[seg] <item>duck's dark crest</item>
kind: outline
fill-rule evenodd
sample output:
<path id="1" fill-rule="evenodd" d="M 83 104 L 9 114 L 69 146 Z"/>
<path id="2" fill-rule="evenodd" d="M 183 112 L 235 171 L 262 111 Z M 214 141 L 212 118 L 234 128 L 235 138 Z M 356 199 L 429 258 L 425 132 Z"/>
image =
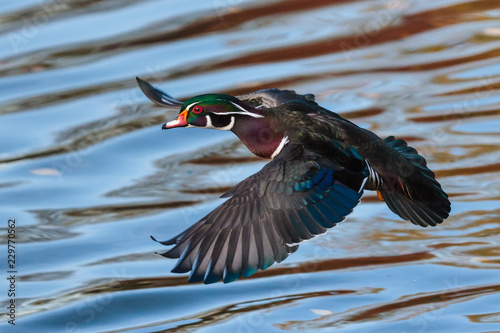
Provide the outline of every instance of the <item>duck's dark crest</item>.
<path id="1" fill-rule="evenodd" d="M 164 106 L 170 107 L 175 106 L 175 107 L 182 106 L 183 102 L 175 99 L 171 96 L 153 87 L 152 85 L 136 76 L 136 78 L 139 86 L 142 91 L 150 100 L 159 105 Z"/>

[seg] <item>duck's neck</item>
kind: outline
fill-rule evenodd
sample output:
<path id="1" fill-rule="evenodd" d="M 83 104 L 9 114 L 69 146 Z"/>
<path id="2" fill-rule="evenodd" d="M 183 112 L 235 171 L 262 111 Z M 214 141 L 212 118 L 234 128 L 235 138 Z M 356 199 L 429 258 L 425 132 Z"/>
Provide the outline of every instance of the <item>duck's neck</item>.
<path id="1" fill-rule="evenodd" d="M 281 150 L 286 143 L 285 133 L 276 131 L 266 118 L 246 118 L 236 122 L 232 130 L 252 153 L 263 158 L 274 158 Z"/>

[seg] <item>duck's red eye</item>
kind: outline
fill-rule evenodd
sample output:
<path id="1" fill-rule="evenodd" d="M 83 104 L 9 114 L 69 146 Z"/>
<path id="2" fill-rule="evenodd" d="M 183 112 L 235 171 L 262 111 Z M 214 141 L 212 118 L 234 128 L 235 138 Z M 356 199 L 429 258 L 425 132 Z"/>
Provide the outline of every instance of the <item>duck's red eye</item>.
<path id="1" fill-rule="evenodd" d="M 196 106 L 192 109 L 193 113 L 197 114 L 201 114 L 199 113 L 203 112 L 203 108 L 200 106 Z"/>

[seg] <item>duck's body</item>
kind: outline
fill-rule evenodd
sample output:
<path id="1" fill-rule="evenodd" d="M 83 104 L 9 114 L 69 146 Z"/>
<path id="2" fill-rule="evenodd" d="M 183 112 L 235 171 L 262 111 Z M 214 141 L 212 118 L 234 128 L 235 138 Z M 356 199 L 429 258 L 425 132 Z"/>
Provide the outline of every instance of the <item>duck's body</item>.
<path id="1" fill-rule="evenodd" d="M 392 211 L 404 219 L 421 226 L 435 226 L 447 218 L 450 210 L 450 202 L 423 158 L 403 140 L 389 137 L 384 140 L 334 113 L 319 106 L 312 95 L 298 95 L 294 91 L 271 89 L 236 97 L 221 94 L 199 95 L 182 104 L 138 78 L 140 87 L 150 99 L 159 104 L 167 106 L 182 106 L 178 118 L 163 125 L 164 129 L 179 127 L 201 127 L 233 131 L 253 154 L 271 160 L 262 170 L 238 184 L 223 196 L 229 199 L 197 223 L 176 237 L 161 243 L 175 246 L 163 256 L 180 259 L 172 272 L 192 272 L 188 281 L 210 283 L 219 281 L 230 282 L 254 273 L 284 259 L 298 247 L 298 243 L 322 233 L 344 219 L 358 203 L 364 190 L 376 190 Z"/>

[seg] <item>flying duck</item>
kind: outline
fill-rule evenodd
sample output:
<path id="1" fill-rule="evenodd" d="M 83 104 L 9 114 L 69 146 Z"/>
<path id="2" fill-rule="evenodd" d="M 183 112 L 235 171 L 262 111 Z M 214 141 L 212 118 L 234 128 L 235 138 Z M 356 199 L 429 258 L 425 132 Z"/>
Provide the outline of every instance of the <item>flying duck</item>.
<path id="1" fill-rule="evenodd" d="M 365 190 L 376 191 L 379 198 L 385 202 L 392 211 L 403 219 L 423 227 L 438 225 L 450 215 L 450 201 L 422 156 L 403 140 L 390 136 L 384 139 L 317 104 L 313 94 L 301 95 L 292 90 L 267 89 L 236 97 L 224 94 L 203 94 L 182 102 L 155 88 L 138 77 L 139 87 L 150 100 L 164 107 L 180 107 L 180 114 L 173 120 L 163 124 L 162 129 L 193 127 L 232 131 L 254 155 L 271 161 L 258 172 L 245 179 L 220 197 L 228 199 L 188 229 L 161 244 L 172 247 L 164 253 L 163 257 L 179 259 L 171 272 L 185 273 L 190 271 L 189 282 L 213 283 L 221 280 L 226 283 L 251 275 L 285 259 L 298 248 L 298 244 L 325 232 L 343 220 L 359 202 Z"/>

